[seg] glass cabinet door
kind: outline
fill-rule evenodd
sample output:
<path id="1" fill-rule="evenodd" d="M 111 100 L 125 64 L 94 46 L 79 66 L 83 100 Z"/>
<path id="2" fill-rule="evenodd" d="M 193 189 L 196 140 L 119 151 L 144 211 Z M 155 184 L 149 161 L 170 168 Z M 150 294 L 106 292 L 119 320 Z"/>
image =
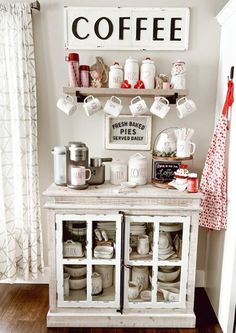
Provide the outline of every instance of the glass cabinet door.
<path id="1" fill-rule="evenodd" d="M 121 231 L 122 215 L 79 215 L 56 215 L 56 254 L 58 307 L 99 307 L 120 308 L 120 278 L 121 256 Z"/>
<path id="2" fill-rule="evenodd" d="M 188 266 L 188 255 L 189 239 L 190 217 L 186 216 L 158 216 L 154 217 L 146 216 L 125 216 L 126 234 L 125 272 L 124 293 L 125 307 L 130 308 L 181 308 L 185 307 L 186 299 L 186 290 Z"/>

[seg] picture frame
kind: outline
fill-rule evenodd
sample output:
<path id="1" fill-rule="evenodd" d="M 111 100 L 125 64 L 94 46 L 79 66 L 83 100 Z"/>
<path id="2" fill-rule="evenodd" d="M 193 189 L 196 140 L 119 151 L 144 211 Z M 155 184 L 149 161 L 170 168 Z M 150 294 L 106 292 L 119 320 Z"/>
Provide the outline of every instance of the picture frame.
<path id="1" fill-rule="evenodd" d="M 118 117 L 108 116 L 105 117 L 105 149 L 118 150 L 151 150 L 151 140 L 152 120 L 152 116 L 141 116 L 135 117 L 127 115 L 123 115 Z"/>

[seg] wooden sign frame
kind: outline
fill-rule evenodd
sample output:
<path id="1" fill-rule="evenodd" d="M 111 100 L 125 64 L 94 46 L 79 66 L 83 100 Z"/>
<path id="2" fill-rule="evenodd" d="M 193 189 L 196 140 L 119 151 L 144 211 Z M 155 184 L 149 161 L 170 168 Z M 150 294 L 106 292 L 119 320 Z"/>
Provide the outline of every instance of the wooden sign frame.
<path id="1" fill-rule="evenodd" d="M 148 7 L 142 8 L 138 7 L 134 8 L 117 7 L 64 7 L 64 14 L 65 49 L 72 50 L 94 50 L 98 49 L 105 50 L 188 50 L 190 12 L 189 8 L 154 8 Z"/>
<path id="2" fill-rule="evenodd" d="M 105 149 L 124 150 L 151 150 L 151 138 L 152 120 L 152 116 L 141 116 L 135 117 L 127 115 L 123 115 L 116 118 L 111 116 L 105 116 Z"/>

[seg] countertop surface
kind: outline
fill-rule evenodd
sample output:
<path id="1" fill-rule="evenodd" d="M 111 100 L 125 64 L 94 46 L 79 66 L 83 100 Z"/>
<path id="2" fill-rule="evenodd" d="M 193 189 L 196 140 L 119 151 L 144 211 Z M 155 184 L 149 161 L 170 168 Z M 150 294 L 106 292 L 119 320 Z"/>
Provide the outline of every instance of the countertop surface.
<path id="1" fill-rule="evenodd" d="M 203 196 L 200 192 L 196 193 L 188 193 L 187 191 L 181 192 L 175 189 L 164 189 L 156 187 L 152 184 L 148 184 L 143 186 L 138 186 L 135 188 L 129 189 L 118 193 L 118 189 L 120 189 L 120 186 L 112 185 L 107 181 L 104 185 L 89 186 L 86 190 L 79 190 L 71 189 L 65 186 L 59 186 L 52 184 L 44 191 L 43 195 L 49 197 L 105 197 L 110 197 L 112 198 L 117 197 L 121 198 L 124 197 L 131 198 L 135 197 L 140 198 L 171 198 L 194 199 L 199 199 Z"/>

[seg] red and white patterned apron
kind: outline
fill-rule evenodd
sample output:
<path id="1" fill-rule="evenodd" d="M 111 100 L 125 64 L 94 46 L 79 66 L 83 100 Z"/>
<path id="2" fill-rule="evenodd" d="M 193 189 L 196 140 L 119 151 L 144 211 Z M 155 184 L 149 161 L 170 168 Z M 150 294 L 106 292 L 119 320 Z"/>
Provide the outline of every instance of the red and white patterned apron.
<path id="1" fill-rule="evenodd" d="M 228 111 L 234 102 L 233 91 L 234 86 L 231 80 L 228 83 L 228 90 L 223 110 L 221 115 L 215 128 L 203 171 L 200 186 L 200 191 L 204 194 L 201 204 L 202 211 L 200 213 L 200 218 L 199 225 L 210 229 L 217 230 L 226 229 L 227 225 L 227 197 L 226 174 L 225 162 L 226 144 L 228 125 Z"/>

